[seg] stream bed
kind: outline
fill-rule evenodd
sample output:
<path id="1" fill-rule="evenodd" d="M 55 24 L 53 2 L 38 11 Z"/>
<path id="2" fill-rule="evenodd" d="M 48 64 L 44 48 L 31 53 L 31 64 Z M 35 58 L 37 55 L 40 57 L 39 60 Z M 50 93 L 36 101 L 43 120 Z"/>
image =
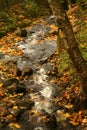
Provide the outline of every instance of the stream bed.
<path id="1" fill-rule="evenodd" d="M 54 101 L 54 97 L 59 95 L 58 86 L 58 84 L 51 82 L 49 82 L 55 78 L 55 76 L 49 75 L 46 73 L 52 71 L 54 64 L 55 63 L 48 62 L 44 62 L 47 58 L 51 56 L 56 50 L 57 46 L 56 44 L 56 40 L 53 40 L 43 41 L 46 36 L 49 34 L 50 28 L 40 23 L 41 24 L 37 24 L 27 30 L 28 33 L 26 38 L 23 39 L 25 40 L 16 43 L 18 46 L 18 48 L 22 49 L 23 55 L 19 57 L 13 56 L 15 57 L 4 56 L 3 60 L 5 61 L 14 60 L 14 58 L 17 62 L 17 66 L 21 71 L 24 67 L 27 68 L 32 68 L 33 72 L 33 73 L 26 81 L 22 80 L 20 85 L 17 87 L 21 88 L 21 91 L 25 91 L 25 89 L 27 89 L 27 93 L 21 98 L 22 97 L 13 98 L 13 100 L 16 100 L 17 104 L 15 104 L 16 107 L 17 105 L 19 109 L 17 110 L 13 110 L 12 106 L 8 104 L 8 109 L 11 114 L 16 117 L 17 121 L 21 126 L 22 127 L 18 129 L 21 130 L 59 130 L 63 129 L 58 127 L 60 127 L 58 122 L 57 121 L 59 115 L 58 114 L 60 111 L 60 109 Z M 16 128 L 12 128 L 12 129 L 8 126 L 6 125 L 2 127 L 1 130 L 19 130 Z M 47 21 L 50 23 L 48 24 L 56 24 L 54 19 L 54 22 L 53 19 L 49 18 Z M 14 90 L 10 90 L 10 87 L 9 90 L 12 94 L 15 89 Z M 7 124 L 12 121 L 7 120 Z M 41 43 L 38 43 L 38 40 L 42 41 Z M 17 83 L 19 82 L 14 80 L 16 84 Z M 22 94 L 18 95 L 21 96 L 21 95 Z M 31 100 L 31 104 L 30 102 Z M 56 110 L 56 114 L 55 112 Z"/>
<path id="2" fill-rule="evenodd" d="M 28 118 L 28 122 L 27 119 L 26 122 L 24 125 L 26 128 L 26 130 L 56 130 L 57 128 L 57 124 L 55 115 L 53 115 L 49 116 L 48 121 L 45 122 L 42 118 L 42 117 L 50 115 L 50 113 L 51 113 L 57 109 L 57 105 L 54 103 L 53 99 L 55 95 L 57 85 L 53 83 L 50 83 L 50 81 L 52 78 L 52 77 L 47 75 L 47 72 L 52 70 L 53 64 L 51 63 L 46 63 L 42 65 L 40 65 L 40 62 L 44 62 L 43 61 L 54 53 L 56 49 L 56 42 L 54 41 L 42 42 L 44 43 L 38 44 L 38 39 L 42 38 L 43 39 L 45 34 L 47 34 L 50 29 L 43 25 L 39 24 L 37 25 L 36 25 L 28 31 L 31 32 L 33 32 L 25 41 L 24 43 L 22 42 L 17 43 L 20 49 L 21 48 L 23 51 L 23 56 L 25 57 L 24 60 L 22 56 L 21 60 L 20 58 L 17 63 L 18 67 L 22 69 L 25 66 L 32 67 L 34 71 L 33 76 L 27 80 L 26 84 L 27 88 L 28 89 L 32 90 L 32 93 L 30 93 L 31 98 L 34 102 L 34 106 L 32 108 L 33 112 L 34 110 L 37 112 L 36 116 L 32 114 L 30 116 L 28 112 L 23 113 L 23 117 L 27 114 L 28 117 L 26 119 Z M 22 125 L 25 122 L 24 119 L 20 121 L 22 122 Z"/>

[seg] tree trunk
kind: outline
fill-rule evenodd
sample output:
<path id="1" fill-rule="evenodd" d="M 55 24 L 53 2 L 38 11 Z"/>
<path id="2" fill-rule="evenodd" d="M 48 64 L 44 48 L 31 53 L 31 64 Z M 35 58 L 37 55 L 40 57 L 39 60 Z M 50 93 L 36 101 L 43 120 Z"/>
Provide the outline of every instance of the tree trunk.
<path id="1" fill-rule="evenodd" d="M 56 17 L 57 22 L 58 24 L 58 28 L 60 28 L 63 34 L 66 41 L 66 45 L 67 45 L 66 49 L 69 54 L 70 58 L 72 61 L 75 67 L 81 82 L 81 85 L 83 86 L 81 86 L 79 95 L 82 97 L 83 97 L 87 98 L 87 67 L 86 62 L 82 56 L 80 51 L 78 47 L 78 45 L 75 38 L 71 24 L 67 16 L 67 15 L 62 6 L 61 0 L 48 0 L 48 2 L 53 13 Z"/>

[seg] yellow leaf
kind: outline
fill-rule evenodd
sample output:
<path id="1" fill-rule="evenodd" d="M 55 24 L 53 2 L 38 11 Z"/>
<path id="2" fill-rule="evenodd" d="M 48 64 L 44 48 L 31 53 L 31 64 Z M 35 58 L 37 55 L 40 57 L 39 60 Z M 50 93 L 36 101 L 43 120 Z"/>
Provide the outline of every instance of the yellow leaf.
<path id="1" fill-rule="evenodd" d="M 22 127 L 17 123 L 9 123 L 9 127 L 12 128 L 14 127 L 20 129 Z"/>
<path id="2" fill-rule="evenodd" d="M 18 106 L 13 106 L 13 109 L 18 109 Z"/>
<path id="3" fill-rule="evenodd" d="M 74 126 L 80 125 L 79 124 L 79 122 L 71 121 L 69 122 Z"/>
<path id="4" fill-rule="evenodd" d="M 87 123 L 87 119 L 83 119 L 82 121 L 82 125 L 86 125 Z"/>
<path id="5" fill-rule="evenodd" d="M 9 119 L 13 119 L 13 115 L 11 114 L 8 115 L 4 118 Z"/>
<path id="6" fill-rule="evenodd" d="M 0 89 L 2 87 L 3 83 L 0 83 Z"/>
<path id="7" fill-rule="evenodd" d="M 65 105 L 65 107 L 69 109 L 74 107 L 73 106 L 73 105 L 69 103 L 70 104 Z"/>
<path id="8" fill-rule="evenodd" d="M 0 97 L 4 96 L 3 92 L 4 91 L 0 90 Z"/>
<path id="9" fill-rule="evenodd" d="M 72 116 L 68 113 L 65 114 L 66 118 L 68 118 Z"/>

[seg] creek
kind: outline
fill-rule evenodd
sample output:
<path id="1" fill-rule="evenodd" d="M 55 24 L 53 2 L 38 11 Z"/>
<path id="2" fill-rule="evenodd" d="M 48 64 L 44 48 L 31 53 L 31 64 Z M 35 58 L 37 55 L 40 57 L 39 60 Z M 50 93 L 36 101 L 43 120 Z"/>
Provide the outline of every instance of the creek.
<path id="1" fill-rule="evenodd" d="M 34 105 L 30 111 L 28 110 L 24 111 L 20 116 L 19 120 L 18 122 L 23 125 L 22 126 L 21 130 L 58 130 L 58 125 L 56 117 L 56 114 L 52 114 L 58 107 L 54 101 L 54 97 L 57 96 L 58 96 L 59 93 L 57 87 L 59 86 L 55 83 L 54 83 L 49 82 L 55 78 L 55 76 L 49 76 L 47 72 L 52 70 L 54 63 L 48 62 L 41 64 L 41 62 L 43 62 L 55 52 L 57 47 L 56 42 L 56 40 L 51 40 L 45 41 L 46 36 L 49 35 L 50 27 L 46 27 L 48 26 L 40 23 L 39 23 L 28 29 L 27 30 L 28 33 L 27 36 L 23 41 L 17 42 L 16 43 L 21 50 L 22 50 L 23 54 L 21 57 L 5 57 L 5 59 L 3 60 L 16 59 L 17 61 L 17 66 L 21 71 L 24 67 L 28 67 L 33 69 L 33 75 L 29 77 L 25 83 L 26 85 L 27 90 L 30 90 L 29 95 L 30 96 L 32 101 L 34 101 Z M 54 19 L 49 18 L 47 21 L 51 24 L 55 23 L 56 22 L 52 20 Z M 41 43 L 37 43 L 40 39 Z M 47 118 L 45 121 L 44 118 Z"/>
<path id="2" fill-rule="evenodd" d="M 48 115 L 57 109 L 57 105 L 54 103 L 53 99 L 55 95 L 55 92 L 57 95 L 57 85 L 54 83 L 50 83 L 50 80 L 54 78 L 53 77 L 47 75 L 47 71 L 51 71 L 53 66 L 53 63 L 46 63 L 42 65 L 40 65 L 40 62 L 43 61 L 54 53 L 56 49 L 56 41 L 52 40 L 45 42 L 45 41 L 43 42 L 43 40 L 45 37 L 49 32 L 50 28 L 42 24 L 35 24 L 31 29 L 27 30 L 28 32 L 28 37 L 24 39 L 26 40 L 18 43 L 17 44 L 23 51 L 23 57 L 19 59 L 17 63 L 18 63 L 18 67 L 22 69 L 22 68 L 26 66 L 31 67 L 33 68 L 34 72 L 33 76 L 31 78 L 30 77 L 26 83 L 27 89 L 31 89 L 32 91 L 32 93 L 30 95 L 32 100 L 34 100 L 34 105 L 32 109 L 40 113 L 40 115 L 38 116 L 33 116 L 35 115 L 30 116 L 29 114 L 28 118 L 29 122 L 26 124 L 23 124 L 27 126 L 28 125 L 28 128 L 25 129 L 29 129 L 29 125 L 28 124 L 30 124 L 30 129 L 39 130 L 57 130 L 56 117 L 52 115 L 48 120 L 49 120 L 48 122 L 44 122 L 41 117 L 44 116 Z M 42 43 L 39 44 L 38 41 L 39 39 L 42 40 Z"/>

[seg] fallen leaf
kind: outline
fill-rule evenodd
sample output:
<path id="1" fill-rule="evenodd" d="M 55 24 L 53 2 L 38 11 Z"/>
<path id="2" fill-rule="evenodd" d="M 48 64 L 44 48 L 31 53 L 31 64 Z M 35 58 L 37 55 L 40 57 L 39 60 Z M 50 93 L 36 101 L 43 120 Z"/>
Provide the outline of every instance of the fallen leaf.
<path id="1" fill-rule="evenodd" d="M 22 127 L 17 123 L 9 123 L 9 127 L 11 128 L 15 127 L 13 128 L 16 128 L 20 129 Z"/>
<path id="2" fill-rule="evenodd" d="M 70 121 L 70 123 L 74 126 L 80 125 L 79 124 L 79 122 L 74 121 Z"/>
<path id="3" fill-rule="evenodd" d="M 82 121 L 82 125 L 83 125 L 87 124 L 87 119 L 83 119 Z"/>
<path id="4" fill-rule="evenodd" d="M 65 105 L 65 107 L 69 109 L 74 107 L 73 106 L 73 105 L 69 103 L 70 104 Z"/>
<path id="5" fill-rule="evenodd" d="M 2 87 L 3 83 L 0 83 L 0 89 Z"/>
<path id="6" fill-rule="evenodd" d="M 13 109 L 18 109 L 18 106 L 13 106 Z"/>
<path id="7" fill-rule="evenodd" d="M 0 90 L 0 97 L 3 97 L 4 96 L 3 91 Z"/>
<path id="8" fill-rule="evenodd" d="M 68 118 L 72 116 L 68 113 L 65 113 L 66 118 Z"/>

